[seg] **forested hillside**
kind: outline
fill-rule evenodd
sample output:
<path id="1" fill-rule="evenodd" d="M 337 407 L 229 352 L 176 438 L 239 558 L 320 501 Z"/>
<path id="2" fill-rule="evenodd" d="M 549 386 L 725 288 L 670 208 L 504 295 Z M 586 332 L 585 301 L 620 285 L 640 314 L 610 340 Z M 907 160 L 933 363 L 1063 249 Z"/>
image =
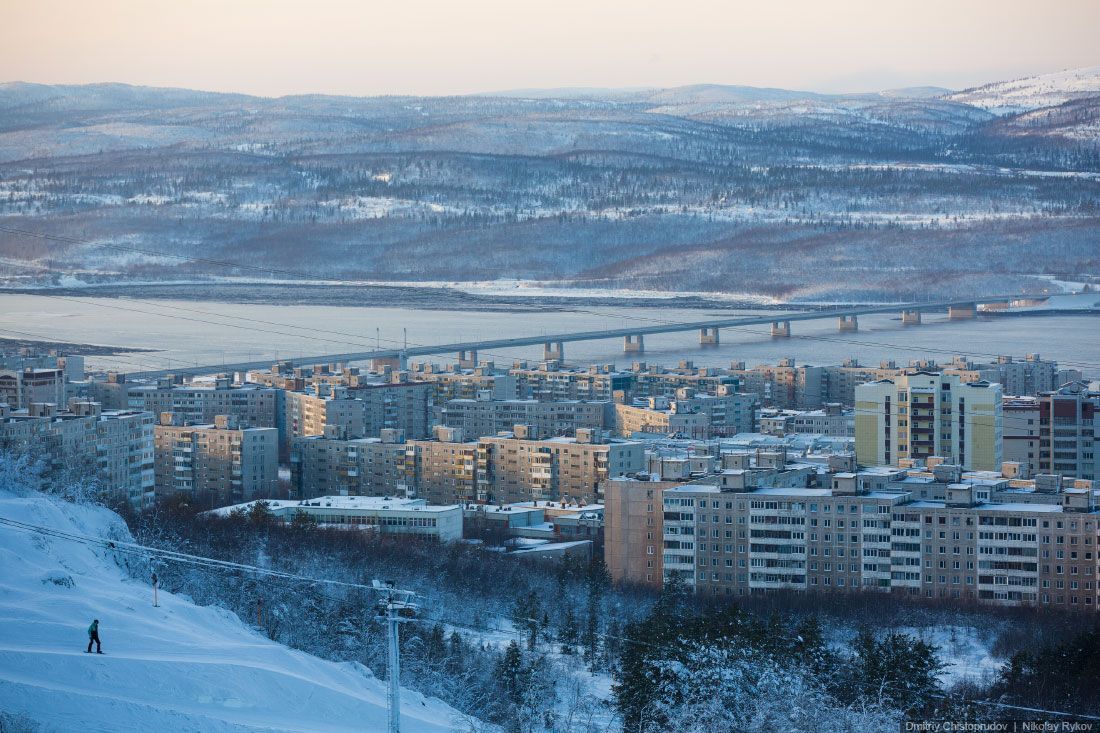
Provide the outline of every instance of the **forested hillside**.
<path id="1" fill-rule="evenodd" d="M 275 268 L 316 277 L 400 281 L 521 278 L 601 286 L 757 293 L 794 301 L 988 292 L 1042 287 L 1035 274 L 1096 271 L 1100 262 L 1100 70 L 1086 69 L 948 94 L 923 88 L 857 96 L 709 85 L 644 91 L 541 91 L 494 96 L 361 98 L 304 96 L 277 99 L 114 85 L 48 86 L 15 83 L 0 86 L 0 224 L 79 241 L 44 240 L 0 230 L 0 272 L 10 284 L 43 284 L 71 274 L 83 280 L 259 275 L 254 271 L 155 256 L 162 252 Z"/>

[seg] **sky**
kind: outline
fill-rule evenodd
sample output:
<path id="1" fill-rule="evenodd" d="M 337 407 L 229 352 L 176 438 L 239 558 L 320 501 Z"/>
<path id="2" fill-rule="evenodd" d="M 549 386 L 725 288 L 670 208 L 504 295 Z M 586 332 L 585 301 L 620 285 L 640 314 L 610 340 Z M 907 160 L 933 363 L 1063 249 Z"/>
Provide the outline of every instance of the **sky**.
<path id="1" fill-rule="evenodd" d="M 547 87 L 663 87 L 699 83 L 741 84 L 827 92 L 879 90 L 920 84 L 957 88 L 1069 68 L 1100 65 L 1100 0 L 667 0 L 297 0 L 0 0 L 0 80 L 48 83 L 118 82 L 275 96 L 298 93 L 443 95 Z"/>

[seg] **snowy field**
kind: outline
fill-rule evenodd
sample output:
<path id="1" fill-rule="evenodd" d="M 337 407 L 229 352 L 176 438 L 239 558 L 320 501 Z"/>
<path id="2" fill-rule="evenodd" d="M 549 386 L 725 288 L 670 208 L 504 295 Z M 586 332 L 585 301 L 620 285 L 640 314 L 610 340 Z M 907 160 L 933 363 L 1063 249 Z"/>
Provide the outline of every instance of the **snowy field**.
<path id="1" fill-rule="evenodd" d="M 380 731 L 386 728 L 385 683 L 359 664 L 327 662 L 267 640 L 229 613 L 212 607 L 197 607 L 185 598 L 161 593 L 159 609 L 152 607 L 149 586 L 131 581 L 105 549 L 0 526 L 0 712 L 28 717 L 46 731 L 116 732 L 121 731 Z M 0 491 L 0 517 L 72 533 L 129 541 L 129 533 L 120 518 L 106 509 L 72 505 L 49 497 L 22 498 Z M 437 733 L 466 728 L 458 712 L 439 701 L 407 690 L 403 692 L 402 730 L 411 733 Z M 93 618 L 99 618 L 104 655 L 86 654 L 87 628 Z"/>

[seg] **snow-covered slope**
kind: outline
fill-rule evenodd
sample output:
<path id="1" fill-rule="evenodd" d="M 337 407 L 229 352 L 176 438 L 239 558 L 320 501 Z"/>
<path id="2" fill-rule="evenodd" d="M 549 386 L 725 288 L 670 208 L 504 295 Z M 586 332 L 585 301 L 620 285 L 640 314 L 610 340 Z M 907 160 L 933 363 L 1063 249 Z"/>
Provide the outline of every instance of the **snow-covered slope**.
<path id="1" fill-rule="evenodd" d="M 1014 114 L 1045 107 L 1060 105 L 1072 100 L 1100 95 L 1100 65 L 989 84 L 948 95 L 947 99 L 983 108 L 997 114 Z"/>
<path id="2" fill-rule="evenodd" d="M 380 731 L 386 728 L 385 684 L 360 665 L 331 663 L 268 641 L 225 610 L 196 606 L 183 598 L 161 593 L 161 607 L 152 608 L 149 587 L 129 580 L 106 550 L 0 526 L 0 712 L 25 715 L 49 731 Z M 86 535 L 130 539 L 121 518 L 105 509 L 71 505 L 51 498 L 20 498 L 0 491 L 0 517 Z M 460 714 L 441 702 L 404 690 L 402 730 L 414 733 L 441 733 L 452 729 Z M 99 618 L 105 655 L 85 654 L 86 628 L 93 618 Z"/>

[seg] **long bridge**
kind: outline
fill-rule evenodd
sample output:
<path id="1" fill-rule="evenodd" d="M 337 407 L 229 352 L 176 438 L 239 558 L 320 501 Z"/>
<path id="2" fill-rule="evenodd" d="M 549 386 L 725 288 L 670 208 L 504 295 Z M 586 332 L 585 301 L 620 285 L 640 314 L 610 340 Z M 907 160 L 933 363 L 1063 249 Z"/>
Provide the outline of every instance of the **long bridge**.
<path id="1" fill-rule="evenodd" d="M 922 313 L 946 311 L 949 320 L 964 320 L 976 318 L 982 306 L 1033 305 L 1045 299 L 1041 296 L 1011 295 L 973 299 L 825 309 L 754 317 L 723 318 L 689 322 L 664 323 L 647 326 L 495 339 L 323 355 L 279 360 L 296 366 L 373 360 L 401 364 L 409 357 L 456 353 L 460 368 L 470 368 L 478 365 L 478 352 L 543 344 L 545 360 L 564 360 L 566 343 L 623 338 L 625 354 L 644 354 L 644 337 L 648 335 L 698 331 L 701 345 L 718 345 L 720 329 L 770 324 L 772 337 L 789 338 L 793 322 L 836 318 L 839 332 L 857 332 L 859 316 L 888 313 L 900 313 L 903 326 L 920 325 Z M 271 360 L 236 362 L 130 373 L 129 377 L 140 379 L 176 375 L 193 375 L 259 369 L 271 366 Z"/>

